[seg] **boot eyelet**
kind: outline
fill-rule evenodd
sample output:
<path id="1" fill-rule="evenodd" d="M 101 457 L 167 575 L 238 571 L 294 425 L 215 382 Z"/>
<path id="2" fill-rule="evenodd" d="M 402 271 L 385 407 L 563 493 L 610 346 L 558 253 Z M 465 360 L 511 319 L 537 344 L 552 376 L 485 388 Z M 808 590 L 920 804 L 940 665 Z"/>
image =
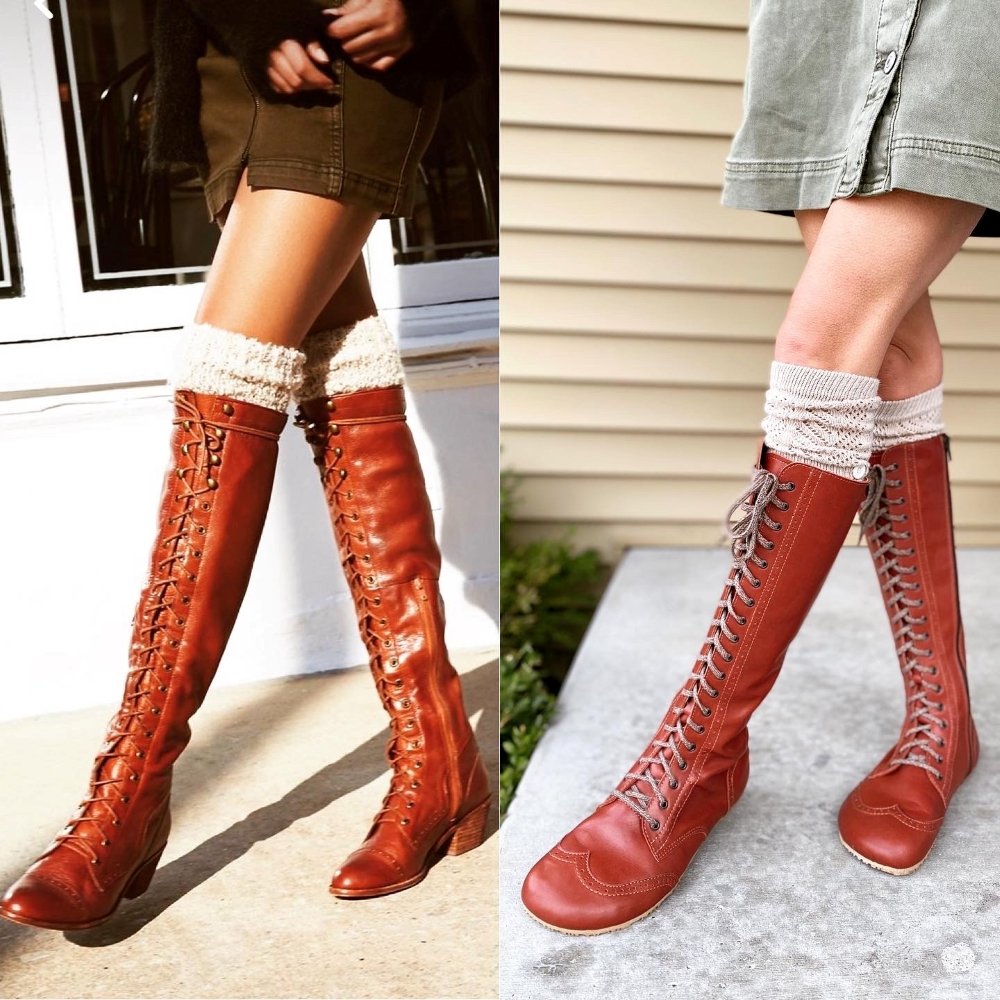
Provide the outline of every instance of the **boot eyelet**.
<path id="1" fill-rule="evenodd" d="M 708 718 L 712 716 L 712 711 L 710 707 L 705 707 L 701 710 L 704 718 Z"/>
<path id="2" fill-rule="evenodd" d="M 728 663 L 733 661 L 734 657 L 732 654 L 724 652 L 723 655 L 723 660 Z M 724 677 L 724 672 L 721 676 Z"/>
<path id="3" fill-rule="evenodd" d="M 796 484 L 793 482 L 788 482 L 790 483 L 784 484 L 787 492 L 794 492 L 796 488 Z"/>
<path id="4" fill-rule="evenodd" d="M 401 825 L 408 825 L 410 822 L 409 818 L 403 817 L 400 821 Z"/>
<path id="5" fill-rule="evenodd" d="M 139 778 L 136 774 L 130 774 L 128 780 L 134 782 L 138 782 Z"/>
<path id="6" fill-rule="evenodd" d="M 753 608 L 755 605 L 755 599 L 749 598 L 745 600 L 745 605 L 749 608 Z"/>
<path id="7" fill-rule="evenodd" d="M 410 787 L 413 789 L 418 789 L 421 787 L 421 783 L 419 781 L 415 780 L 411 782 Z"/>
<path id="8" fill-rule="evenodd" d="M 719 680 L 723 680 L 726 679 L 727 675 L 725 671 L 721 671 L 718 677 Z M 730 657 L 731 661 L 732 657 Z"/>
<path id="9" fill-rule="evenodd" d="M 679 761 L 678 766 L 679 770 L 684 771 L 686 770 L 688 765 L 686 761 Z"/>
<path id="10" fill-rule="evenodd" d="M 115 819 L 111 821 L 111 825 L 113 826 L 120 827 L 121 825 L 121 821 L 117 819 Z"/>
<path id="11" fill-rule="evenodd" d="M 413 762 L 413 767 L 417 769 L 418 769 L 422 768 L 423 764 L 422 760 L 417 760 Z"/>
<path id="12" fill-rule="evenodd" d="M 134 756 L 137 758 L 142 758 L 146 755 L 141 751 L 136 751 Z"/>
<path id="13" fill-rule="evenodd" d="M 206 528 L 203 526 L 199 526 L 195 529 L 199 535 L 205 535 L 206 533 Z"/>
<path id="14" fill-rule="evenodd" d="M 667 785 L 671 788 L 675 790 L 679 787 L 679 783 L 676 778 L 671 778 Z"/>
<path id="15" fill-rule="evenodd" d="M 211 509 L 211 505 L 207 502 L 203 502 L 200 508 L 204 511 L 210 511 Z"/>
<path id="16" fill-rule="evenodd" d="M 782 524 L 776 521 L 772 530 L 777 531 L 783 530 L 782 529 Z"/>
<path id="17" fill-rule="evenodd" d="M 414 808 L 416 804 L 415 802 L 411 800 L 412 801 L 407 801 L 406 806 L 409 810 L 410 809 Z"/>
<path id="18" fill-rule="evenodd" d="M 665 810 L 668 805 L 667 799 L 659 799 L 657 804 L 661 810 Z"/>
<path id="19" fill-rule="evenodd" d="M 111 841 L 107 839 L 105 839 L 101 841 L 101 846 L 102 846 L 106 847 L 111 846 Z"/>
<path id="20" fill-rule="evenodd" d="M 660 821 L 654 820 L 649 824 L 650 829 L 654 832 L 658 832 L 661 826 Z"/>
<path id="21" fill-rule="evenodd" d="M 121 800 L 122 804 L 128 804 L 130 801 L 130 796 L 126 795 L 122 796 Z"/>
<path id="22" fill-rule="evenodd" d="M 97 857 L 91 859 L 91 864 L 95 865 L 99 865 L 100 861 Z"/>

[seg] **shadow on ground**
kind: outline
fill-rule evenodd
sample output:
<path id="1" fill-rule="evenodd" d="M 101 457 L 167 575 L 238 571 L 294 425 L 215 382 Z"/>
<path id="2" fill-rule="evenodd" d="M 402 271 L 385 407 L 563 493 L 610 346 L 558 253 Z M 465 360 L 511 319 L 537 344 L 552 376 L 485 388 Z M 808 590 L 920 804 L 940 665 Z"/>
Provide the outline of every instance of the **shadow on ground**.
<path id="1" fill-rule="evenodd" d="M 371 782 L 386 770 L 383 751 L 390 732 L 385 728 L 367 741 L 291 789 L 278 800 L 262 807 L 157 871 L 150 889 L 139 900 L 128 902 L 104 925 L 86 931 L 66 932 L 63 937 L 80 947 L 95 948 L 117 944 L 131 937 L 190 892 L 245 854 L 256 844 L 283 832 L 298 820 L 317 813 L 338 799 Z M 475 732 L 493 785 L 497 771 L 498 709 L 497 664 L 496 660 L 462 674 L 466 706 L 471 716 L 480 713 Z M 487 832 L 487 839 L 497 832 L 496 787 Z"/>

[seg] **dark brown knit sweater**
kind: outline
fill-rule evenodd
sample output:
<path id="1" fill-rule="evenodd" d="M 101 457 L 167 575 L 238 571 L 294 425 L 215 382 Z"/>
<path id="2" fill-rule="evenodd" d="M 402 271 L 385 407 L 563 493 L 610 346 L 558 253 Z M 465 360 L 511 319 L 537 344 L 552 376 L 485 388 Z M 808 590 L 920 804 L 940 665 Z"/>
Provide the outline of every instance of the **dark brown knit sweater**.
<path id="1" fill-rule="evenodd" d="M 266 100 L 277 102 L 287 100 L 271 88 L 266 76 L 267 56 L 276 45 L 288 38 L 304 42 L 319 39 L 334 57 L 336 44 L 325 35 L 326 18 L 321 12 L 325 7 L 337 5 L 317 0 L 155 0 L 153 51 L 155 69 L 154 108 L 150 154 L 151 167 L 162 170 L 176 164 L 204 166 L 205 150 L 199 128 L 200 88 L 197 64 L 208 40 L 240 62 L 248 77 Z M 419 95 L 421 82 L 429 76 L 446 80 L 450 92 L 467 83 L 476 73 L 475 61 L 450 0 L 403 0 L 416 46 L 391 69 L 379 77 L 397 93 Z"/>

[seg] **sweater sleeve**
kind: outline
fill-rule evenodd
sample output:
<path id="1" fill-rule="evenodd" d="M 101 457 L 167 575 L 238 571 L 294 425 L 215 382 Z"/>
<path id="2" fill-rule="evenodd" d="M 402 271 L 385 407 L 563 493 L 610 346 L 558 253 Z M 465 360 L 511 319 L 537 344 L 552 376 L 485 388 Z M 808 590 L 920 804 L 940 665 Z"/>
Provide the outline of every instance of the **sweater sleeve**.
<path id="1" fill-rule="evenodd" d="M 266 74 L 268 55 L 279 43 L 289 38 L 304 43 L 326 37 L 324 31 L 327 20 L 322 13 L 323 5 L 313 0 L 182 0 L 205 26 L 212 40 L 223 50 L 234 56 L 243 67 L 251 81 L 263 96 L 273 94 Z"/>

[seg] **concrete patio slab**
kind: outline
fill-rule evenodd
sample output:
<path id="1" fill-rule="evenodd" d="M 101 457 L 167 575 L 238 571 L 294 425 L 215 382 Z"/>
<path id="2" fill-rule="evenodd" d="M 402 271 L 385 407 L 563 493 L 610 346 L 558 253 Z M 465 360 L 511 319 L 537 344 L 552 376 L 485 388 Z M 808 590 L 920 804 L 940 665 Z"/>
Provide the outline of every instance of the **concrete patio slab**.
<path id="1" fill-rule="evenodd" d="M 594 937 L 567 937 L 535 923 L 520 906 L 519 887 L 530 866 L 609 793 L 645 745 L 696 656 L 729 564 L 728 551 L 640 549 L 628 553 L 615 574 L 560 697 L 556 717 L 531 761 L 501 835 L 501 996 L 508 1000 L 666 998 L 849 998 L 853 1000 L 976 1000 L 1000 996 L 1000 771 L 1000 674 L 994 649 L 998 555 L 990 551 L 961 551 L 959 561 L 972 696 L 983 749 L 978 769 L 958 793 L 931 857 L 917 872 L 903 879 L 872 870 L 849 855 L 839 843 L 835 817 L 845 795 L 894 742 L 903 714 L 902 686 L 868 551 L 845 548 L 788 658 L 777 685 L 751 724 L 751 779 L 744 797 L 712 833 L 672 895 L 653 915 L 622 931 Z"/>
<path id="2" fill-rule="evenodd" d="M 363 838 L 388 783 L 382 752 L 388 734 L 367 668 L 213 690 L 194 722 L 194 739 L 176 769 L 173 835 L 150 890 L 96 930 L 64 934 L 0 922 L 0 996 L 7 998 L 367 998 L 371 997 L 492 998 L 497 996 L 497 836 L 467 855 L 443 860 L 418 887 L 379 900 L 339 901 L 326 891 L 331 871 Z M 0 738 L 8 756 L 3 768 L 5 822 L 0 825 L 0 880 L 7 886 L 60 829 L 80 799 L 110 708 L 3 723 Z M 459 655 L 469 709 L 490 774 L 497 770 L 497 680 L 495 652 Z"/>

